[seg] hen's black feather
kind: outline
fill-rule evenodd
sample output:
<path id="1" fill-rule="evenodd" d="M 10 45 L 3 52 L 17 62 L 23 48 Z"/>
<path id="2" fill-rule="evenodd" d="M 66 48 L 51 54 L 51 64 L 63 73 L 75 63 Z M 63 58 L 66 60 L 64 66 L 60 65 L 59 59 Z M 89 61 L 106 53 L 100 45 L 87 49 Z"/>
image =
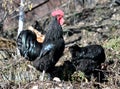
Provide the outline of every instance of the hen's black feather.
<path id="1" fill-rule="evenodd" d="M 21 32 L 18 37 L 17 40 L 18 49 L 19 49 L 21 56 L 22 56 L 29 60 L 29 61 L 33 61 L 34 60 L 39 56 L 41 49 L 42 44 L 37 42 L 36 38 L 37 40 L 37 38 L 35 33 L 30 30 L 25 30 L 21 31 Z"/>
<path id="2" fill-rule="evenodd" d="M 42 47 L 39 57 L 33 62 L 34 67 L 37 69 L 41 71 L 45 70 L 47 73 L 53 66 L 54 68 L 54 66 L 59 59 L 62 55 L 65 47 L 65 45 L 63 37 L 63 33 L 61 25 L 59 24 L 56 17 L 52 17 L 52 20 L 49 25 L 48 30 L 46 33 L 44 41 Z"/>
<path id="3" fill-rule="evenodd" d="M 75 65 L 76 69 L 76 70 L 84 72 L 87 78 L 90 79 L 92 73 L 95 77 L 96 75 L 98 80 L 99 78 L 98 74 L 101 73 L 102 76 L 104 76 L 102 75 L 103 73 L 95 70 L 97 69 L 99 70 L 101 66 L 101 62 L 102 64 L 105 60 L 105 53 L 103 47 L 99 45 L 91 45 L 84 47 L 79 47 L 79 46 L 75 44 L 76 45 L 74 45 L 70 47 L 69 48 L 70 52 L 72 56 L 72 60 L 71 60 L 74 65 Z M 101 76 L 101 80 L 102 78 Z"/>
<path id="4" fill-rule="evenodd" d="M 69 49 L 72 56 L 72 61 L 75 62 L 77 61 L 75 60 L 86 59 L 90 59 L 95 61 L 98 65 L 104 62 L 105 60 L 105 53 L 103 47 L 100 45 L 91 45 L 84 47 L 79 47 L 79 46 L 75 44 L 76 45 L 71 46 Z"/>
<path id="5" fill-rule="evenodd" d="M 52 78 L 57 77 L 61 79 L 61 80 L 65 80 L 66 81 L 71 80 L 72 75 L 76 70 L 76 69 L 72 62 L 68 61 L 65 61 L 63 65 L 57 66 L 56 66 L 50 70 L 51 79 Z"/>

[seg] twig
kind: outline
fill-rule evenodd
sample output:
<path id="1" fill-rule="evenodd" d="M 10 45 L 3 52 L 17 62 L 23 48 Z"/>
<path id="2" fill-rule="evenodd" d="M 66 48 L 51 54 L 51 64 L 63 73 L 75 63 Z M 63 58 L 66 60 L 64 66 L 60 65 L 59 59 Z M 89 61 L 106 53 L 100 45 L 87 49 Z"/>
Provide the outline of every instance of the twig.
<path id="1" fill-rule="evenodd" d="M 41 3 L 34 7 L 30 10 L 25 11 L 25 13 L 31 12 L 33 10 L 43 5 L 48 2 L 50 1 L 48 0 L 43 0 L 45 1 Z"/>

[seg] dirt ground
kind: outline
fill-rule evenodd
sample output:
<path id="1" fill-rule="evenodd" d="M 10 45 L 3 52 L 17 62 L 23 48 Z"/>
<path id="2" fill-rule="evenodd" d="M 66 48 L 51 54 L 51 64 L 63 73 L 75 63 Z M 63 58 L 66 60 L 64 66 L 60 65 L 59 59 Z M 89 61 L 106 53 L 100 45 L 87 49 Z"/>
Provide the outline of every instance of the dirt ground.
<path id="1" fill-rule="evenodd" d="M 115 4 L 111 5 L 111 2 L 106 2 L 103 4 L 102 2 L 96 5 L 94 8 L 90 9 L 83 9 L 82 12 L 74 13 L 70 15 L 66 15 L 65 19 L 66 21 L 65 25 L 63 27 L 64 34 L 64 38 L 66 43 L 66 47 L 64 53 L 64 54 L 60 59 L 60 61 L 56 64 L 57 66 L 62 64 L 64 60 L 70 60 L 71 56 L 69 52 L 68 47 L 73 44 L 77 44 L 81 46 L 85 46 L 91 44 L 99 44 L 103 46 L 105 50 L 106 56 L 106 62 L 109 62 L 109 65 L 106 65 L 106 69 L 103 71 L 105 75 L 105 81 L 101 83 L 100 82 L 96 82 L 94 78 L 90 81 L 88 82 L 80 80 L 80 81 L 76 80 L 70 81 L 63 81 L 65 80 L 57 81 L 51 81 L 48 79 L 48 75 L 46 73 L 45 80 L 46 81 L 39 81 L 41 73 L 34 68 L 31 63 L 23 58 L 24 57 L 17 56 L 16 51 L 16 40 L 17 34 L 16 30 L 11 31 L 7 31 L 1 32 L 0 37 L 0 89 L 120 89 L 120 35 L 120 6 Z"/>

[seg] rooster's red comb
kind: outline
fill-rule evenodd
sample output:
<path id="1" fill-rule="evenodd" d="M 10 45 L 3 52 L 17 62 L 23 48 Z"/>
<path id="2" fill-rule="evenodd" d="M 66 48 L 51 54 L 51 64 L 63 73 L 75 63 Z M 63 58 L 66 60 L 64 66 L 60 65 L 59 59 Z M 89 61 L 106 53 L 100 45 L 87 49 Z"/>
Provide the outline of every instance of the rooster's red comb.
<path id="1" fill-rule="evenodd" d="M 54 10 L 51 14 L 53 16 L 61 15 L 63 17 L 64 16 L 64 12 L 60 9 L 56 9 L 58 10 Z"/>

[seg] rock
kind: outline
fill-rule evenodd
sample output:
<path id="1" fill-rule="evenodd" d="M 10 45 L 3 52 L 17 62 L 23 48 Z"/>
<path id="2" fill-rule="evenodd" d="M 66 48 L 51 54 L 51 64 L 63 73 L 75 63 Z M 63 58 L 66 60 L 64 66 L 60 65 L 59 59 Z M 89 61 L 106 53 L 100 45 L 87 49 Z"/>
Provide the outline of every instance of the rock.
<path id="1" fill-rule="evenodd" d="M 113 14 L 111 19 L 114 20 L 118 20 L 119 22 L 120 18 L 120 14 Z"/>

